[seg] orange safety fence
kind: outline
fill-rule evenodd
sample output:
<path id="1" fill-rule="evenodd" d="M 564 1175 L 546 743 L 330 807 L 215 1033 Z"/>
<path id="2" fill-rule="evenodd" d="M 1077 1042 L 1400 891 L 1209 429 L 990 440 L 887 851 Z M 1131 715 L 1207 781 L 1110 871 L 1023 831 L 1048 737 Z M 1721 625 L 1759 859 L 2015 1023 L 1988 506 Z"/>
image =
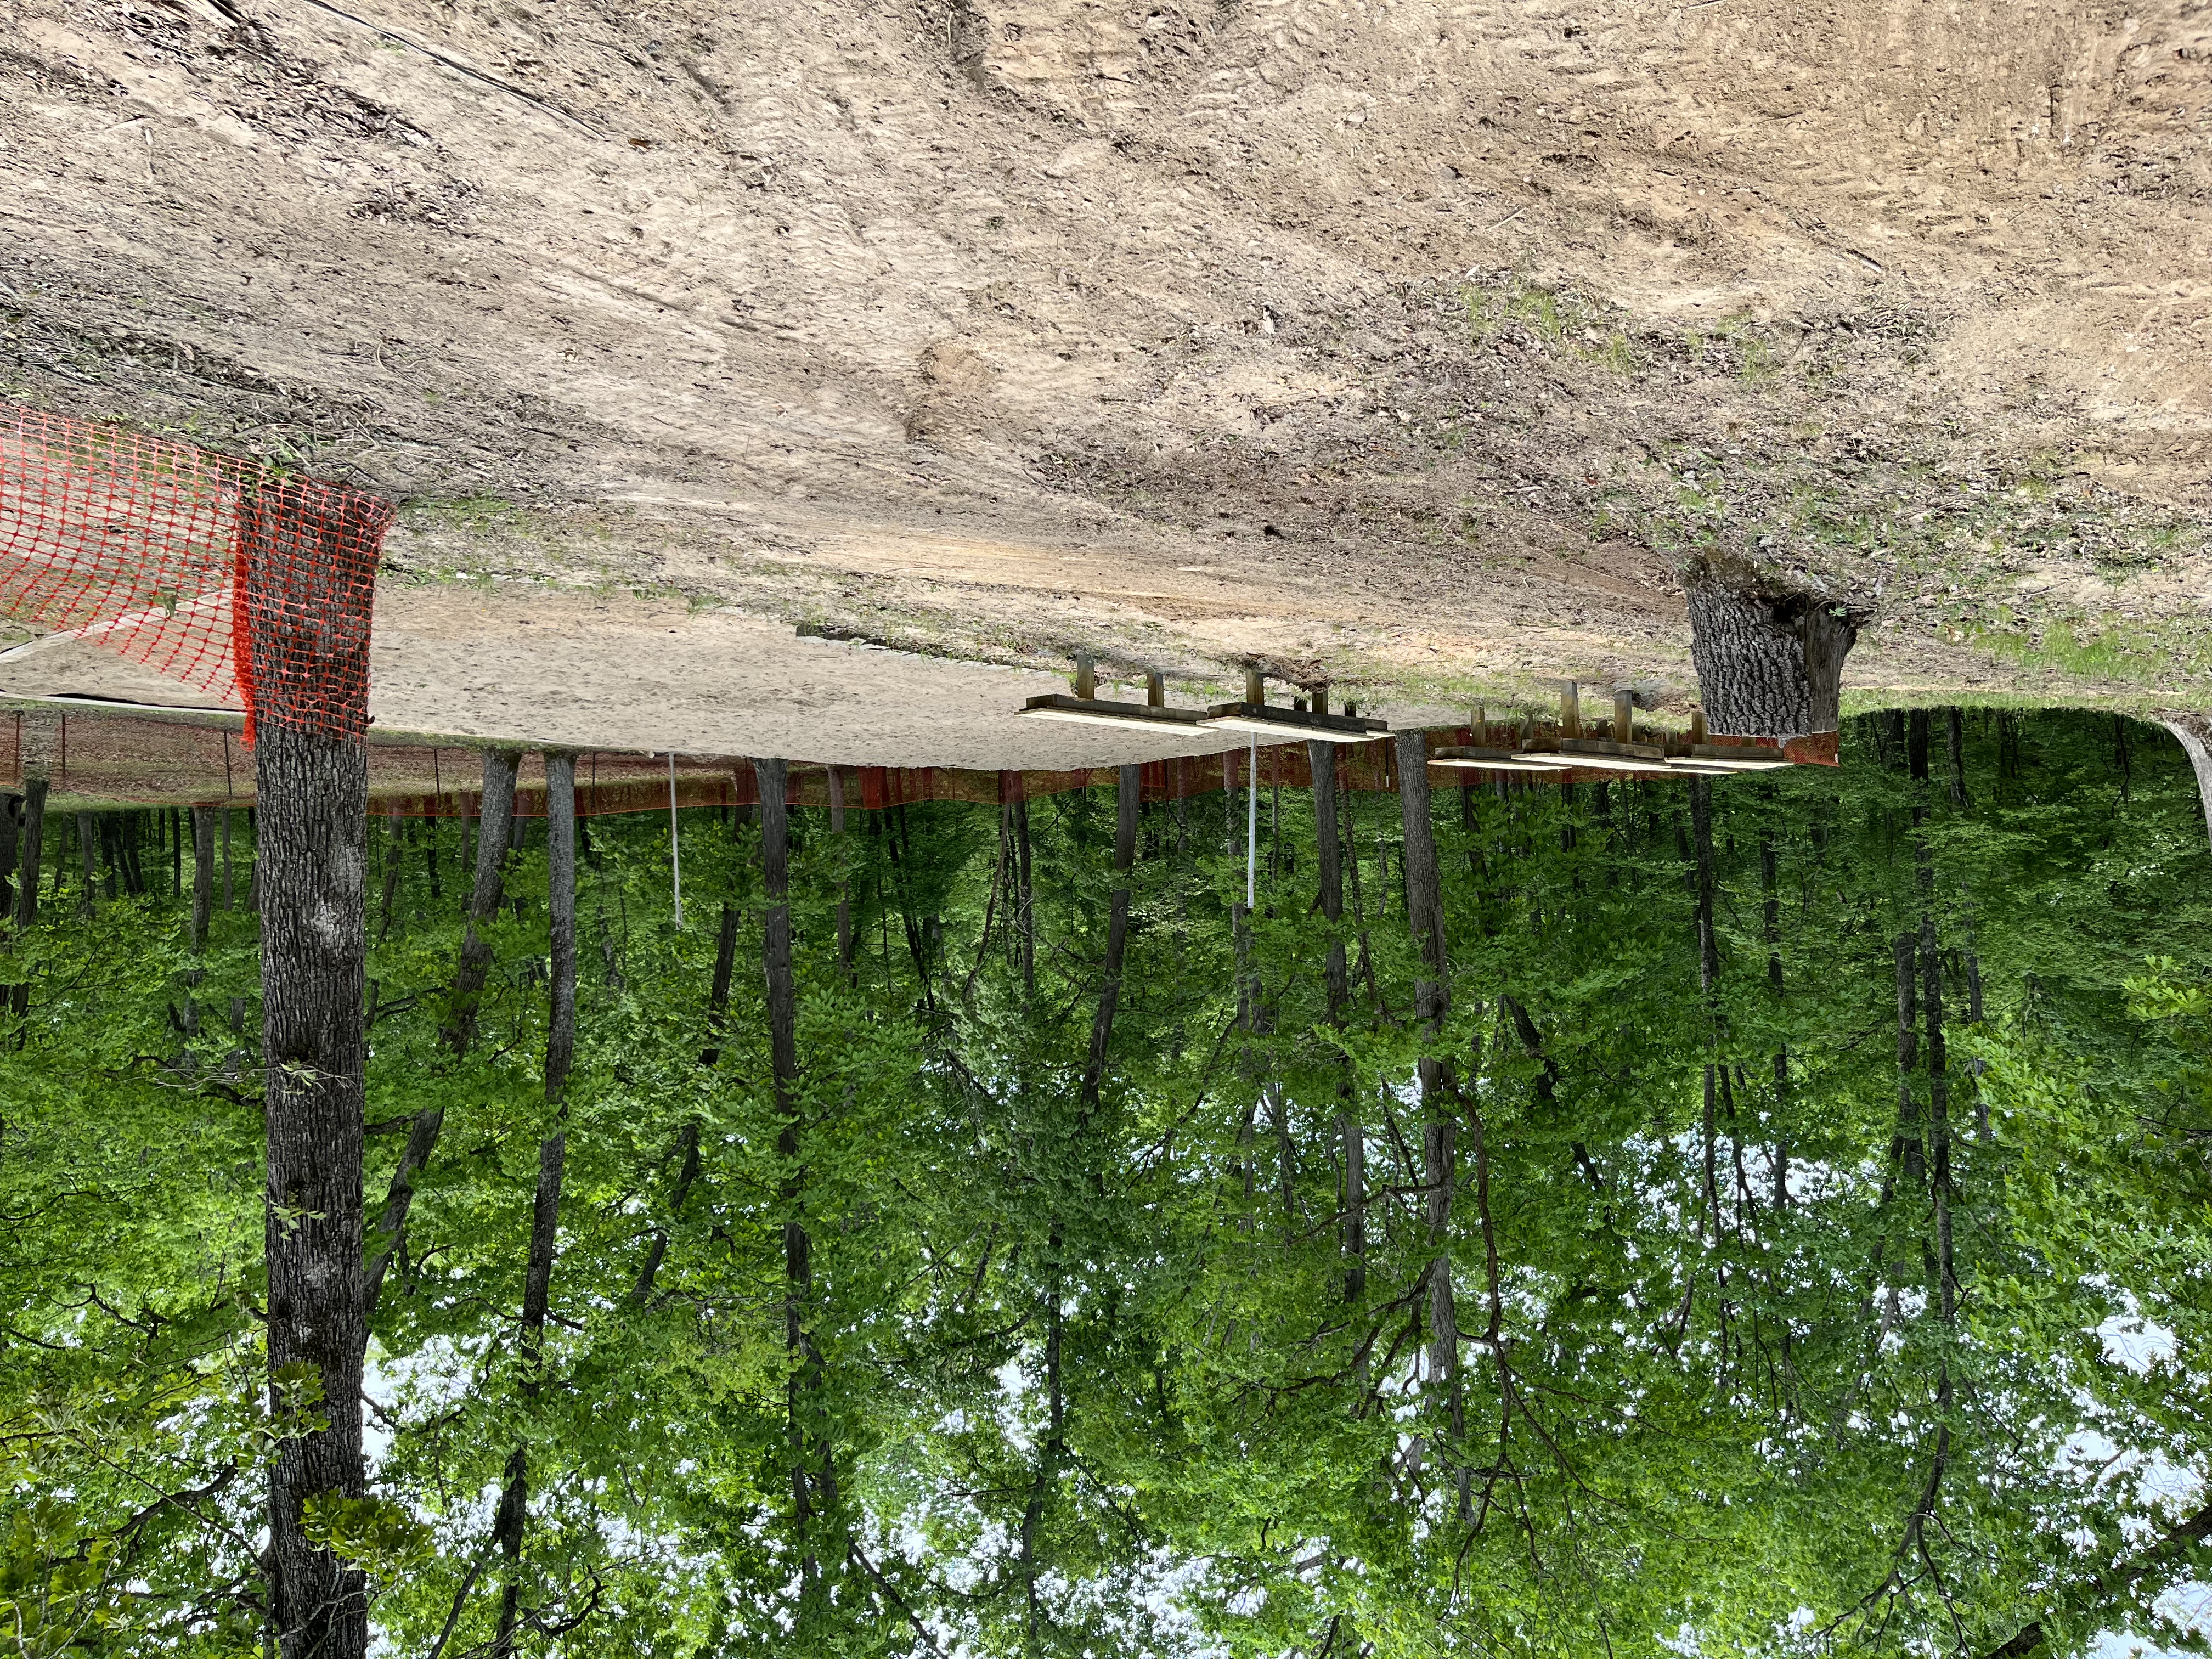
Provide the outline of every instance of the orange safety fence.
<path id="1" fill-rule="evenodd" d="M 380 498 L 186 443 L 0 402 L 0 616 L 58 636 L 93 642 L 246 712 L 246 744 L 259 722 L 278 722 L 332 737 L 358 738 L 367 728 L 368 644 L 376 561 L 395 509 Z"/>

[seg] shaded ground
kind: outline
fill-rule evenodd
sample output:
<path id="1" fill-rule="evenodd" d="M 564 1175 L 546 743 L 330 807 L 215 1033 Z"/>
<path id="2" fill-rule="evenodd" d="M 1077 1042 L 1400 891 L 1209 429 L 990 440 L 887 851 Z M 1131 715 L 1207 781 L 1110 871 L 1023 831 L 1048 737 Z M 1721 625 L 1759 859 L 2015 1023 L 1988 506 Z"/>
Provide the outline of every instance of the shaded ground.
<path id="1" fill-rule="evenodd" d="M 402 583 L 495 573 L 720 606 L 948 655 L 1036 667 L 1087 641 L 1109 662 L 1218 684 L 1244 659 L 1407 708 L 1534 696 L 1551 675 L 1637 683 L 1679 706 L 1690 684 L 1675 561 L 1717 544 L 1877 613 L 1848 677 L 1858 691 L 2203 701 L 2212 562 L 2205 546 L 2212 15 L 2186 4 L 1922 7 L 1896 0 L 1613 6 L 1584 17 L 1530 0 L 1473 8 L 1273 0 L 1119 10 L 1063 0 L 821 9 L 384 5 L 349 16 L 314 0 L 29 1 L 0 32 L 0 394 L 139 422 L 357 478 L 410 503 L 392 552 Z M 451 689 L 429 659 L 380 665 L 380 697 L 430 694 L 441 731 L 495 725 L 494 696 L 567 694 L 536 651 Z M 608 609 L 576 625 L 614 700 L 654 614 Z"/>

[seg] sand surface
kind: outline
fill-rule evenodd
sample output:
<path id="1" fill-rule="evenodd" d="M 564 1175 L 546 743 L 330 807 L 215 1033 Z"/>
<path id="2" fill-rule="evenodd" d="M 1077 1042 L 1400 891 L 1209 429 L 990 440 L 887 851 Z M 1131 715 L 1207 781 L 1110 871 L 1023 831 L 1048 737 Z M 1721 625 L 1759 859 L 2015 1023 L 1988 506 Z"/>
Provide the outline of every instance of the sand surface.
<path id="1" fill-rule="evenodd" d="M 736 668 L 683 693 L 656 662 L 657 594 L 1004 666 L 1054 667 L 1084 643 L 1110 664 L 1223 684 L 1246 661 L 1382 700 L 1535 697 L 1551 676 L 1634 682 L 1680 705 L 1691 687 L 1677 567 L 1716 545 L 1871 611 L 1853 683 L 1908 693 L 2211 694 L 2212 14 L 2198 4 L 1812 0 L 1596 7 L 1261 0 L 1112 9 L 1082 0 L 978 0 L 927 14 L 838 0 L 606 10 L 384 0 L 373 6 L 21 0 L 0 20 L 0 395 L 143 424 L 349 479 L 404 501 L 392 568 L 402 583 L 487 573 L 644 595 L 637 619 L 599 618 L 599 663 L 534 651 L 460 671 L 440 726 L 665 702 L 669 718 L 623 715 L 654 739 L 756 689 Z M 2045 650 L 2059 631 L 2124 642 L 2103 656 Z M 448 684 L 416 663 L 386 695 Z"/>

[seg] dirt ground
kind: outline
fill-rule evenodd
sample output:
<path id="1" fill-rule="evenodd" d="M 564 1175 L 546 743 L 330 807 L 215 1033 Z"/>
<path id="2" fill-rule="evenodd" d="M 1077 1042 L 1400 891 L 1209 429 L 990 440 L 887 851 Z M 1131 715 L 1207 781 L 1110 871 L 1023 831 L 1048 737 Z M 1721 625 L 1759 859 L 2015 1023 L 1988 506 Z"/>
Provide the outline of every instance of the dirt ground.
<path id="1" fill-rule="evenodd" d="M 1195 696 L 1249 662 L 1401 712 L 1537 701 L 1552 677 L 1640 684 L 1662 707 L 1691 695 L 1680 562 L 1720 546 L 1875 614 L 1846 676 L 1856 700 L 1960 696 L 2212 703 L 2207 392 L 2212 386 L 2212 8 L 1976 0 L 1707 0 L 1702 4 L 1222 0 L 1128 6 L 1054 0 L 612 8 L 399 0 L 15 0 L 0 20 L 0 396 L 137 423 L 354 479 L 404 502 L 381 605 L 377 707 L 433 729 L 658 747 L 690 723 L 812 718 L 841 742 L 919 741 L 961 697 L 1000 707 L 1003 668 L 1056 668 L 1079 643 L 1125 674 L 1157 665 Z M 913 693 L 932 717 L 832 716 L 827 686 L 859 684 L 872 708 Z M 796 626 L 913 653 L 871 654 L 793 638 Z"/>

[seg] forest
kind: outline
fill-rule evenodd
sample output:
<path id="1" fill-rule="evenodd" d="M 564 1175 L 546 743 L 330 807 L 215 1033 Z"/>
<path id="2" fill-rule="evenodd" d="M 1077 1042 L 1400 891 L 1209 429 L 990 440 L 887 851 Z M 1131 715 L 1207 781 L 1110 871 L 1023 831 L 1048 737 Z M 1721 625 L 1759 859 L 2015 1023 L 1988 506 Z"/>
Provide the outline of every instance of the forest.
<path id="1" fill-rule="evenodd" d="M 2159 730 L 2104 713 L 1932 708 L 1846 719 L 1838 767 L 1599 786 L 1431 773 L 1407 732 L 1395 794 L 1335 786 L 1146 800 L 1137 777 L 1011 805 L 789 806 L 784 763 L 757 762 L 760 807 L 682 813 L 683 920 L 672 907 L 668 813 L 514 817 L 512 756 L 487 755 L 482 819 L 370 816 L 366 840 L 365 1346 L 357 1374 L 270 1352 L 270 1252 L 315 1234 L 321 1201 L 268 1166 L 257 828 L 244 811 L 48 811 L 38 842 L 13 846 L 0 993 L 0 1644 L 11 1655 L 274 1656 L 271 1484 L 302 1448 L 359 1433 L 366 1486 L 309 1491 L 296 1526 L 387 1656 L 1237 1656 L 2077 1655 L 2111 1632 L 2193 1649 L 2212 1395 L 2212 849 L 2186 757 Z M 1247 811 L 1257 813 L 1255 902 L 1245 905 Z"/>

